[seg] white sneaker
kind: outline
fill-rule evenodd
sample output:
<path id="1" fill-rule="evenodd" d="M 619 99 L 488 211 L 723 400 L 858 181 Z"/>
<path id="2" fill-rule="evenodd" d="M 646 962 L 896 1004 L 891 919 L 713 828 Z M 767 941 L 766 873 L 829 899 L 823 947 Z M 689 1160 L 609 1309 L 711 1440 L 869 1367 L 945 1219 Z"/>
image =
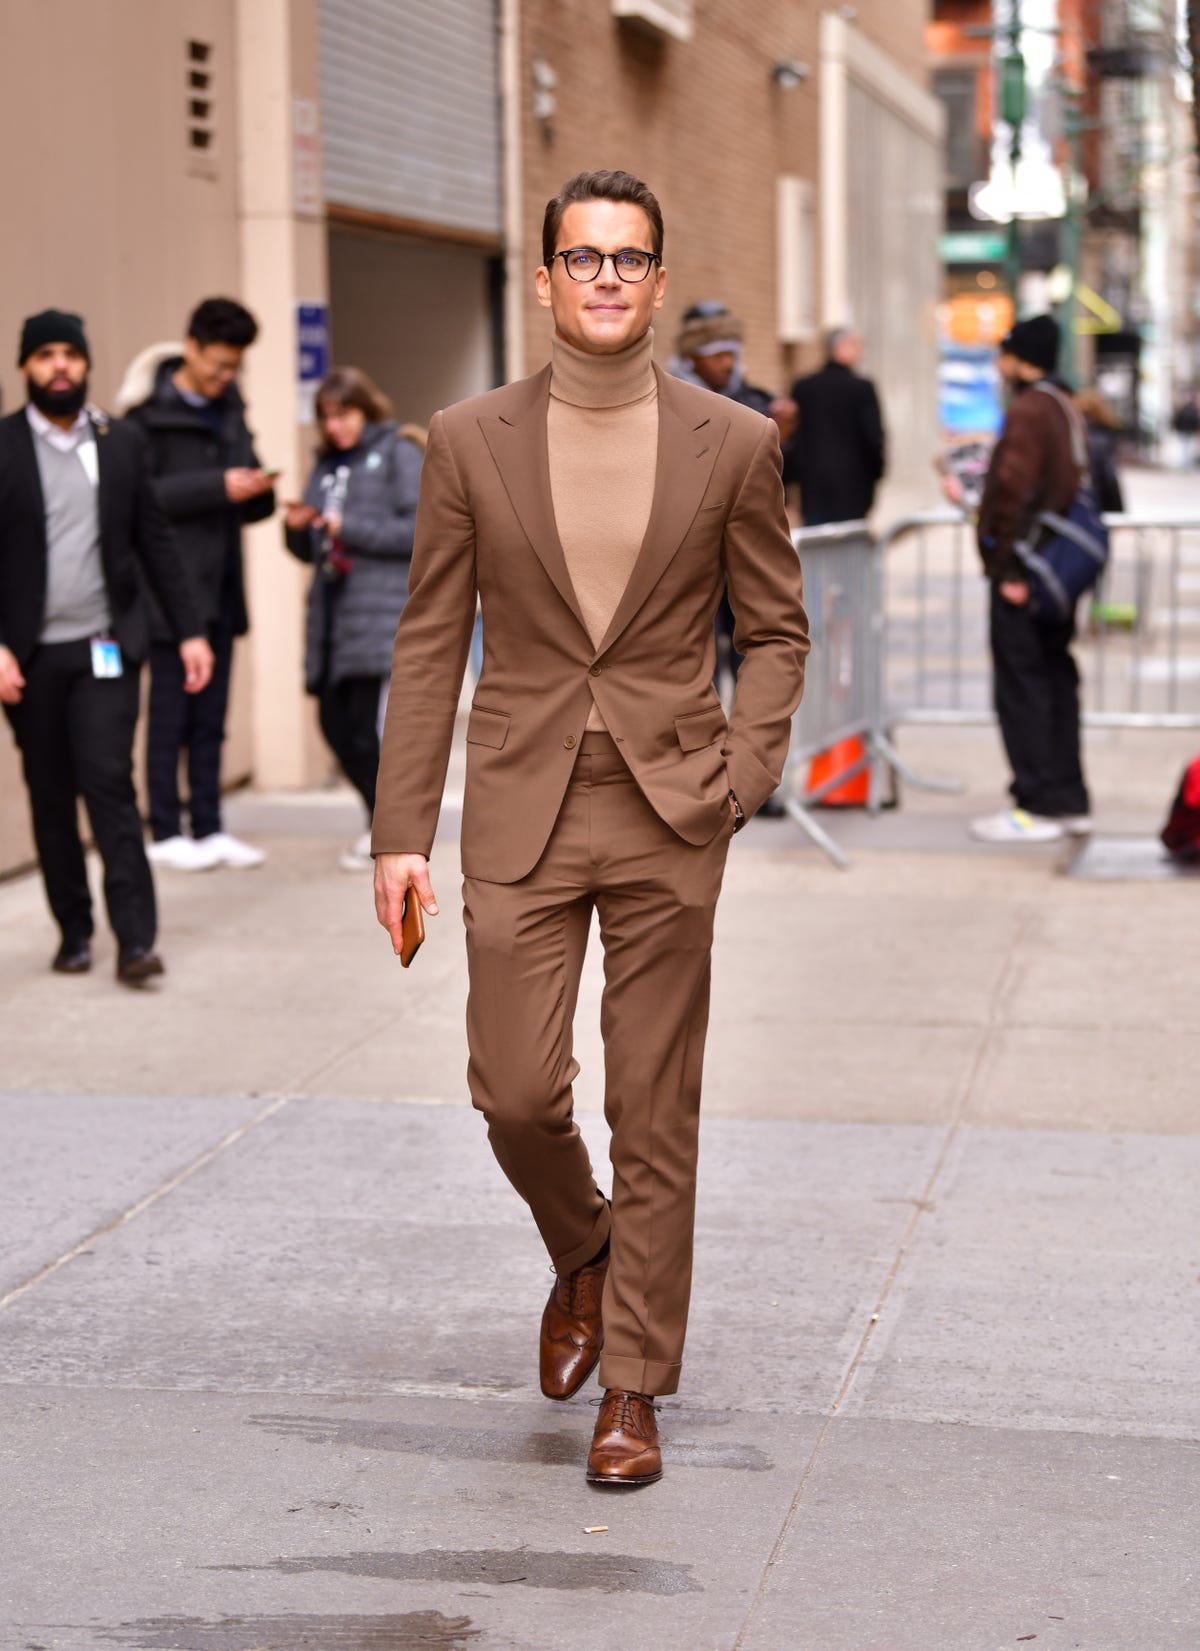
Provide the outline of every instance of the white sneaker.
<path id="1" fill-rule="evenodd" d="M 1067 835 L 1074 836 L 1087 836 L 1093 833 L 1093 821 L 1091 815 L 1059 816 L 1058 821 Z"/>
<path id="2" fill-rule="evenodd" d="M 1064 836 L 1064 825 L 1060 820 L 1034 815 L 1023 809 L 1015 810 L 974 820 L 970 827 L 971 836 L 979 840 L 992 843 L 1049 842 Z"/>
<path id="3" fill-rule="evenodd" d="M 364 832 L 356 841 L 352 847 L 342 852 L 339 858 L 339 865 L 342 870 L 349 872 L 374 871 L 374 861 L 371 855 L 371 832 Z"/>
<path id="4" fill-rule="evenodd" d="M 223 831 L 198 840 L 200 845 L 209 849 L 214 854 L 214 864 L 235 869 L 250 869 L 262 865 L 266 858 L 265 852 Z"/>
<path id="5" fill-rule="evenodd" d="M 211 870 L 219 863 L 218 857 L 210 845 L 215 840 L 210 838 L 202 842 L 180 835 L 176 835 L 170 838 L 153 842 L 147 846 L 147 858 L 155 867 L 192 872 Z"/>

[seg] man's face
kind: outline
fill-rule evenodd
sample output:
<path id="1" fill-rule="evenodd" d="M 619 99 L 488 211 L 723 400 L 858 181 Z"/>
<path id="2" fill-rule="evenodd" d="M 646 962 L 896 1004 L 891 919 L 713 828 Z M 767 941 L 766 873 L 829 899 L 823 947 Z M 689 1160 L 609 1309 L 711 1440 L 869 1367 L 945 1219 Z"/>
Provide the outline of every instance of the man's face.
<path id="1" fill-rule="evenodd" d="M 714 391 L 723 392 L 733 376 L 736 364 L 736 353 L 731 350 L 724 350 L 712 353 L 697 355 L 690 358 L 690 363 L 694 371 L 704 384 Z"/>
<path id="2" fill-rule="evenodd" d="M 568 275 L 562 259 L 555 256 L 552 268 L 540 267 L 535 277 L 539 304 L 551 310 L 558 336 L 583 351 L 600 355 L 616 353 L 643 336 L 651 324 L 653 312 L 662 306 L 666 276 L 660 265 L 651 265 L 651 273 L 640 283 L 623 282 L 615 273 L 611 259 L 606 258 L 599 274 L 593 281 L 577 282 Z M 605 254 L 633 248 L 650 254 L 655 250 L 651 223 L 642 208 L 628 203 L 599 200 L 571 203 L 564 212 L 556 243 L 556 252 L 587 246 Z"/>
<path id="3" fill-rule="evenodd" d="M 87 395 L 88 362 L 85 356 L 70 343 L 48 343 L 33 351 L 23 364 L 29 400 L 48 417 L 74 417 L 84 405 Z"/>
<path id="4" fill-rule="evenodd" d="M 183 363 L 180 376 L 189 390 L 210 399 L 218 397 L 236 377 L 244 354 L 244 348 L 217 342 L 202 345 L 189 336 L 184 343 Z"/>

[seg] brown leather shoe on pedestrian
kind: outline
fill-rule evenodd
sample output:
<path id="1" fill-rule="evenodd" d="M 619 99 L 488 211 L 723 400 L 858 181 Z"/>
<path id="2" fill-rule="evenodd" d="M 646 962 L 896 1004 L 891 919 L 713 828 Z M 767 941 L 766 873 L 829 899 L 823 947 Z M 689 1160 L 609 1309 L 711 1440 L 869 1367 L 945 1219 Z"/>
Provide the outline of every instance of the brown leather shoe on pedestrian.
<path id="1" fill-rule="evenodd" d="M 542 1393 L 550 1399 L 565 1400 L 575 1394 L 595 1368 L 599 1360 L 603 1338 L 601 1311 L 604 1282 L 610 1259 L 606 1254 L 603 1260 L 582 1267 L 564 1277 L 557 1277 L 542 1315 L 540 1337 L 540 1382 Z"/>
<path id="2" fill-rule="evenodd" d="M 594 1484 L 629 1486 L 649 1485 L 660 1479 L 663 1471 L 654 1403 L 648 1396 L 617 1389 L 607 1390 L 601 1402 L 587 1464 L 587 1481 Z"/>

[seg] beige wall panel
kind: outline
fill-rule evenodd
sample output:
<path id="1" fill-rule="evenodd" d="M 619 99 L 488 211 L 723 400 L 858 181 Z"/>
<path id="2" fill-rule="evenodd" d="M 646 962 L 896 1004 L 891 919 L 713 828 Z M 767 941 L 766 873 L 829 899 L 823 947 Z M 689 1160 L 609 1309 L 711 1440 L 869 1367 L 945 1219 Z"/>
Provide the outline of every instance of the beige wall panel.
<path id="1" fill-rule="evenodd" d="M 355 365 L 368 372 L 393 399 L 399 418 L 426 424 L 436 409 L 492 387 L 490 328 L 487 305 L 487 258 L 477 251 L 429 244 L 410 239 L 334 228 L 329 235 L 330 283 L 333 323 L 333 359 L 340 365 Z"/>

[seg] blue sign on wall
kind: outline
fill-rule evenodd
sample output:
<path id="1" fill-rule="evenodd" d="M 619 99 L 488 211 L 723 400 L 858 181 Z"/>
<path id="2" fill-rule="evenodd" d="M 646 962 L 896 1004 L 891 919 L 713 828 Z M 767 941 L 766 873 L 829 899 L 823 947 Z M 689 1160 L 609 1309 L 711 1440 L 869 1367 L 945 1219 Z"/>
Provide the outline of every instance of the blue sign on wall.
<path id="1" fill-rule="evenodd" d="M 302 303 L 297 305 L 298 376 L 301 384 L 318 384 L 328 372 L 329 348 L 328 306 L 324 304 L 310 304 Z"/>

